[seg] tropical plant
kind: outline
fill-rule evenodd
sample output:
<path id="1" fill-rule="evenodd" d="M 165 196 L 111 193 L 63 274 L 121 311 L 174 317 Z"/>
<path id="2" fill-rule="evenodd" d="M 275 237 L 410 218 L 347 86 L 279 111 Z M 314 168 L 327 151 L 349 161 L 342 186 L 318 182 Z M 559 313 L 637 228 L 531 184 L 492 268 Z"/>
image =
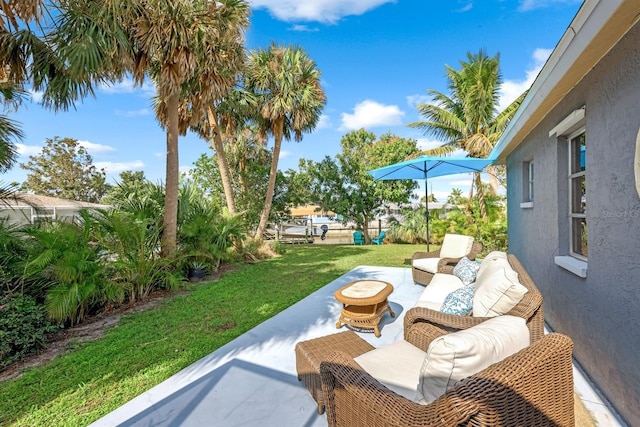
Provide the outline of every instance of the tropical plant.
<path id="1" fill-rule="evenodd" d="M 274 139 L 273 153 L 265 202 L 255 234 L 255 240 L 261 240 L 267 225 L 272 205 L 276 182 L 280 152 L 283 139 L 290 140 L 292 135 L 296 141 L 301 141 L 303 133 L 312 131 L 315 127 L 326 102 L 326 96 L 320 84 L 320 73 L 314 61 L 299 46 L 286 47 L 272 43 L 268 49 L 251 51 L 244 76 L 244 87 L 256 96 L 259 115 L 256 119 L 262 133 L 272 135 Z"/>
<path id="2" fill-rule="evenodd" d="M 19 293 L 23 291 L 21 278 L 22 278 L 24 266 L 28 255 L 28 250 L 25 241 L 20 232 L 19 226 L 10 224 L 5 218 L 0 221 L 0 298 L 4 295 Z"/>
<path id="3" fill-rule="evenodd" d="M 103 306 L 107 301 L 120 302 L 123 296 L 117 289 L 110 288 L 105 278 L 105 272 L 101 257 L 103 251 L 92 239 L 94 223 L 87 211 L 80 211 L 79 215 L 81 220 L 77 222 L 40 222 L 24 229 L 27 236 L 31 237 L 30 255 L 25 267 L 25 279 L 41 281 L 45 297 L 45 307 L 50 318 L 72 325 L 79 323 L 93 308 Z"/>
<path id="4" fill-rule="evenodd" d="M 443 145 L 435 149 L 425 151 L 424 154 L 435 155 L 449 155 L 456 149 L 465 150 L 470 157 L 486 158 L 499 139 L 524 98 L 526 91 L 501 112 L 497 112 L 502 78 L 499 68 L 499 54 L 490 58 L 483 49 L 476 54 L 467 53 L 467 61 L 460 61 L 461 67 L 458 71 L 447 65 L 446 70 L 450 95 L 434 90 L 427 90 L 433 99 L 433 103 L 418 104 L 418 111 L 426 120 L 412 123 L 408 126 L 423 129 L 426 134 L 443 141 Z M 486 216 L 486 204 L 480 174 L 475 173 L 474 182 L 479 199 L 479 206 L 482 218 Z M 498 193 L 498 183 L 493 169 L 489 167 L 493 195 Z"/>
<path id="5" fill-rule="evenodd" d="M 73 200 L 98 203 L 107 192 L 110 186 L 106 183 L 106 174 L 104 170 L 94 167 L 92 158 L 84 147 L 76 139 L 55 137 L 47 139 L 41 153 L 37 155 L 30 156 L 27 164 L 21 164 L 21 168 L 29 172 L 20 190 L 32 192 L 36 194 L 45 195 Z"/>
<path id="6" fill-rule="evenodd" d="M 150 227 L 148 222 L 144 219 L 136 218 L 134 214 L 116 210 L 100 210 L 91 215 L 96 224 L 95 239 L 103 250 L 102 256 L 105 266 L 105 275 L 113 293 L 130 302 L 145 299 L 151 291 L 161 288 L 173 289 L 179 285 L 178 277 L 173 273 L 171 263 L 167 259 L 159 257 L 160 233 L 158 227 Z"/>
<path id="7" fill-rule="evenodd" d="M 0 295 L 0 370 L 15 361 L 42 348 L 46 342 L 48 335 L 59 330 L 59 327 L 48 320 L 43 307 L 37 304 L 34 298 L 26 295 Z"/>
<path id="8" fill-rule="evenodd" d="M 242 216 L 221 213 L 216 205 L 202 196 L 202 192 L 194 184 L 185 184 L 182 188 L 179 236 L 180 246 L 178 253 L 179 258 L 186 267 L 196 262 L 201 265 L 206 264 L 208 269 L 217 270 L 223 260 L 228 259 L 228 251 L 233 245 L 234 241 L 238 242 L 244 237 L 245 229 L 244 221 Z"/>

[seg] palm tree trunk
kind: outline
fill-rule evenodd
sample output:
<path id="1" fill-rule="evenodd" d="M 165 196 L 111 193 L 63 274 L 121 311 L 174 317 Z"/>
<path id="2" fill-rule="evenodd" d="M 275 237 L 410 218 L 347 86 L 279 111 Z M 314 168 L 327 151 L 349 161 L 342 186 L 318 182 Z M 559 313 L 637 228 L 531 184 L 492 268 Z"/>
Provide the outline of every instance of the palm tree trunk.
<path id="1" fill-rule="evenodd" d="M 224 190 L 227 208 L 230 214 L 235 215 L 237 212 L 232 186 L 229 166 L 225 155 L 220 130 L 217 119 L 217 116 L 213 107 L 209 107 L 207 110 L 209 124 L 212 131 L 212 144 L 216 152 L 216 159 Z"/>
<path id="2" fill-rule="evenodd" d="M 279 156 L 283 135 L 284 117 L 279 117 L 274 124 L 274 144 L 272 160 L 267 191 L 265 198 L 265 203 L 261 215 L 259 224 L 255 234 L 254 239 L 259 241 L 262 240 L 263 234 L 266 229 L 267 222 L 270 214 L 275 187 Z"/>
<path id="3" fill-rule="evenodd" d="M 484 196 L 484 191 L 480 173 L 475 171 L 474 175 L 476 191 L 480 213 L 481 218 L 486 218 L 487 214 L 486 207 L 486 202 Z"/>
<path id="4" fill-rule="evenodd" d="M 172 255 L 175 251 L 177 243 L 177 224 L 178 202 L 179 167 L 178 144 L 178 133 L 179 129 L 178 122 L 179 92 L 177 91 L 167 97 L 166 104 L 167 110 L 166 165 L 165 201 L 162 238 L 161 243 L 161 256 L 166 257 Z"/>
<path id="5" fill-rule="evenodd" d="M 489 175 L 489 183 L 491 187 L 491 191 L 493 195 L 497 195 L 499 190 L 499 184 L 498 179 L 496 175 L 495 167 L 493 166 L 487 166 L 487 171 Z"/>

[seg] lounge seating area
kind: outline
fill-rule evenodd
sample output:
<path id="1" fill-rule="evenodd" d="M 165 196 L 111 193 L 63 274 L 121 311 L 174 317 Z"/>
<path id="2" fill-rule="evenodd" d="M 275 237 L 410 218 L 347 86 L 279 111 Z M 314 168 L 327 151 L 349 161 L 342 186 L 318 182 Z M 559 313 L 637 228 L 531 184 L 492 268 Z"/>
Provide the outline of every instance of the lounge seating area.
<path id="1" fill-rule="evenodd" d="M 491 409 L 503 400 L 518 404 L 518 414 L 529 415 L 519 411 L 532 408 L 519 398 L 519 393 L 542 393 L 529 399 L 543 399 L 548 392 L 555 396 L 558 383 L 548 383 L 543 371 L 535 381 L 551 385 L 551 391 L 542 386 L 525 389 L 526 384 L 531 384 L 529 376 L 515 378 L 514 372 L 531 372 L 560 363 L 552 368 L 558 380 L 567 388 L 571 380 L 556 373 L 565 371 L 566 355 L 570 350 L 570 340 L 550 333 L 528 347 L 456 384 L 441 397 L 426 405 L 412 401 L 391 390 L 382 382 L 356 366 L 356 357 L 375 349 L 414 346 L 414 354 L 424 355 L 432 342 L 443 336 L 456 337 L 425 321 L 410 322 L 408 334 L 404 326 L 410 313 L 416 313 L 415 305 L 426 287 L 414 285 L 410 268 L 360 266 L 335 279 L 312 294 L 211 353 L 92 424 L 96 427 L 118 425 L 175 425 L 208 426 L 212 419 L 225 421 L 225 425 L 259 425 L 263 427 L 297 426 L 316 427 L 326 426 L 330 422 L 327 415 L 335 412 L 337 417 L 355 417 L 345 423 L 343 418 L 336 418 L 337 425 L 358 425 L 355 419 L 363 413 L 368 415 L 370 404 L 386 410 L 378 425 L 388 425 L 389 416 L 398 420 L 394 425 L 429 425 L 425 414 L 460 414 L 490 413 L 496 416 L 509 405 Z M 340 316 L 342 304 L 333 297 L 336 291 L 357 280 L 378 280 L 393 284 L 394 290 L 389 296 L 389 303 L 396 316 L 384 315 L 379 325 L 381 336 L 377 338 L 371 330 L 336 330 L 336 321 Z M 317 365 L 317 390 L 322 391 L 320 364 L 334 378 L 333 400 L 321 406 L 326 409 L 324 414 L 318 415 L 318 403 L 305 383 L 298 380 L 296 345 L 314 340 L 325 352 L 309 365 Z M 574 365 L 573 382 L 579 395 L 599 421 L 614 419 L 588 381 Z M 349 359 L 347 380 L 330 357 L 334 353 Z M 358 389 L 365 397 L 352 395 L 355 382 L 363 381 L 362 376 L 372 383 Z M 478 424 L 501 425 L 497 420 L 468 415 Z M 500 389 L 490 388 L 496 378 L 513 382 Z M 561 416 L 548 406 L 542 419 Z M 350 382 L 349 392 L 342 393 L 342 382 Z M 343 412 L 345 399 L 349 401 L 350 413 Z M 487 390 L 488 394 L 477 395 L 479 389 Z M 350 376 L 355 366 L 359 376 Z M 334 336 L 332 345 L 327 345 L 330 338 Z M 352 340 L 345 348 L 345 340 Z M 525 421 L 514 425 L 528 425 Z"/>
<path id="2" fill-rule="evenodd" d="M 318 413 L 326 412 L 328 426 L 413 425 L 484 425 L 501 426 L 524 425 L 575 426 L 574 409 L 572 359 L 573 343 L 569 337 L 559 334 L 544 335 L 543 299 L 532 279 L 514 255 L 493 251 L 480 263 L 469 259 L 474 241 L 451 235 L 449 242 L 455 242 L 457 253 L 448 249 L 439 253 L 446 267 L 434 273 L 413 307 L 406 312 L 403 325 L 403 337 L 385 346 L 374 347 L 350 331 L 298 342 L 295 348 L 298 379 L 303 382 L 317 404 Z"/>

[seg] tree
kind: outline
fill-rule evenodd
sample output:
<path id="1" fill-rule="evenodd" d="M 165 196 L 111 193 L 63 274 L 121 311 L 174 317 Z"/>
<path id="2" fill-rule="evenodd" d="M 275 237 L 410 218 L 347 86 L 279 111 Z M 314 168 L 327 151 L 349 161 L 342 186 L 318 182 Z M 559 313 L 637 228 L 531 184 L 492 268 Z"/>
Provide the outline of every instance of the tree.
<path id="1" fill-rule="evenodd" d="M 427 90 L 435 102 L 417 105 L 419 112 L 426 120 L 412 123 L 408 126 L 423 129 L 426 134 L 444 141 L 442 146 L 432 150 L 427 150 L 423 154 L 438 155 L 446 155 L 458 148 L 465 150 L 470 157 L 485 158 L 499 139 L 524 98 L 526 91 L 501 112 L 497 112 L 499 97 L 499 90 L 502 84 L 502 79 L 499 68 L 499 54 L 494 57 L 488 57 L 485 51 L 481 50 L 476 54 L 467 53 L 467 61 L 460 61 L 461 67 L 458 71 L 447 65 L 446 70 L 450 96 L 435 90 Z M 479 199 L 482 216 L 486 216 L 486 206 L 480 174 L 475 173 L 474 182 Z M 490 180 L 493 193 L 498 194 L 498 182 L 495 178 L 495 172 L 490 168 Z"/>
<path id="2" fill-rule="evenodd" d="M 247 1 L 237 0 L 206 1 L 202 0 L 168 2 L 164 0 L 105 0 L 89 2 L 72 0 L 69 8 L 59 19 L 57 44 L 62 46 L 63 57 L 69 61 L 71 72 L 93 79 L 118 79 L 131 72 L 136 84 L 142 84 L 146 76 L 151 76 L 157 87 L 157 115 L 166 130 L 166 168 L 164 218 L 162 238 L 162 253 L 166 257 L 175 251 L 177 242 L 178 188 L 179 180 L 178 138 L 181 131 L 180 112 L 185 106 L 180 102 L 188 99 L 196 113 L 214 98 L 229 91 L 227 73 L 235 74 L 228 61 L 231 41 L 240 39 L 249 9 Z M 194 97 L 190 90 L 197 85 L 198 95 Z M 186 132 L 186 121 L 182 130 Z"/>
<path id="3" fill-rule="evenodd" d="M 401 161 L 418 152 L 415 140 L 402 138 L 386 133 L 377 142 L 374 134 L 362 129 L 346 134 L 341 141 L 342 151 L 334 160 L 327 156 L 322 162 L 302 161 L 299 169 L 310 175 L 310 188 L 314 198 L 324 211 L 332 211 L 342 216 L 345 221 L 352 219 L 364 233 L 366 242 L 370 241 L 367 228 L 376 210 L 386 203 L 404 203 L 409 201 L 412 191 L 416 185 L 414 181 L 408 180 L 386 181 L 375 181 L 366 171 Z"/>
<path id="4" fill-rule="evenodd" d="M 80 145 L 76 139 L 55 137 L 47 140 L 41 154 L 29 157 L 29 162 L 19 166 L 30 172 L 21 187 L 22 191 L 30 191 L 36 194 L 45 195 L 73 200 L 98 203 L 107 192 L 109 188 L 106 180 L 104 168 L 99 170 L 92 164 L 92 158 L 84 147 Z"/>
<path id="5" fill-rule="evenodd" d="M 234 173 L 231 177 L 232 196 L 244 218 L 247 225 L 257 227 L 260 215 L 263 208 L 267 188 L 272 155 L 263 145 L 258 136 L 251 128 L 248 128 L 237 134 L 237 139 L 232 143 L 224 143 L 223 152 L 225 162 Z M 203 154 L 198 159 L 189 173 L 189 178 L 201 188 L 206 190 L 207 196 L 216 199 L 223 193 L 223 184 L 221 179 L 219 155 L 217 151 L 213 156 Z M 288 204 L 287 194 L 290 186 L 288 176 L 279 172 L 276 183 L 270 219 L 276 219 L 281 216 Z"/>
<path id="6" fill-rule="evenodd" d="M 244 82 L 246 89 L 256 95 L 259 114 L 258 123 L 263 133 L 273 135 L 274 139 L 273 155 L 265 201 L 255 236 L 256 241 L 261 239 L 269 218 L 275 189 L 279 157 L 283 138 L 289 140 L 293 136 L 296 141 L 301 141 L 303 133 L 314 129 L 320 117 L 321 112 L 326 102 L 326 96 L 320 84 L 320 73 L 315 64 L 300 47 L 288 47 L 272 44 L 268 49 L 251 52 L 245 72 Z"/>

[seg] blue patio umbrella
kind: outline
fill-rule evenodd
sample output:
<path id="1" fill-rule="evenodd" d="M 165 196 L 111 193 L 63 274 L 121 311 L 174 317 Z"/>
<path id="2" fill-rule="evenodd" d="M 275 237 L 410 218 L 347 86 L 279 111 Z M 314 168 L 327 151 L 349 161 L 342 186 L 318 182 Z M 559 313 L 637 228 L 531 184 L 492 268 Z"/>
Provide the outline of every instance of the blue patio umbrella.
<path id="1" fill-rule="evenodd" d="M 429 252 L 429 222 L 427 182 L 428 178 L 472 172 L 480 172 L 487 166 L 495 162 L 495 159 L 489 158 L 484 159 L 467 157 L 462 158 L 448 157 L 435 157 L 423 155 L 417 158 L 397 163 L 367 172 L 376 180 L 403 180 L 407 179 L 416 180 L 424 180 L 425 184 L 427 249 Z"/>

